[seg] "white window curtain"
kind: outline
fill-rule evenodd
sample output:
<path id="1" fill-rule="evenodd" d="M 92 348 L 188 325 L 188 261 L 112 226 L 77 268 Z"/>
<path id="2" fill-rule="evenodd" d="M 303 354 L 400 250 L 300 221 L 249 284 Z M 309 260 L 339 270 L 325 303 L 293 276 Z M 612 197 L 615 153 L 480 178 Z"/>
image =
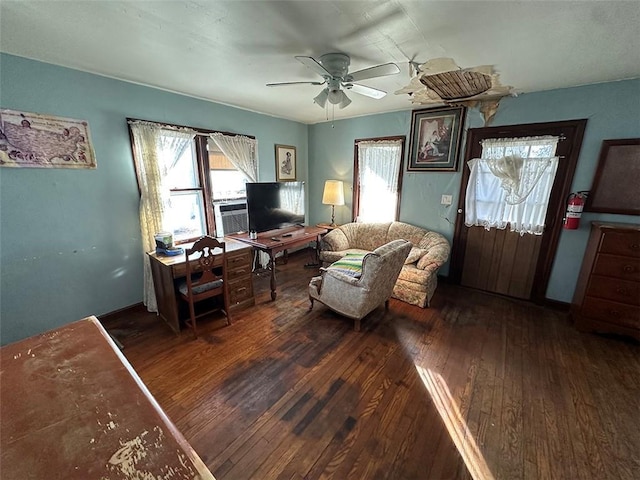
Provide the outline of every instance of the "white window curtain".
<path id="1" fill-rule="evenodd" d="M 233 136 L 217 132 L 210 134 L 210 137 L 234 166 L 245 175 L 250 182 L 257 182 L 258 178 L 257 140 L 244 136 L 239 135 Z"/>
<path id="2" fill-rule="evenodd" d="M 509 224 L 510 230 L 522 234 L 530 234 L 541 235 L 544 231 L 544 224 L 550 195 L 558 165 L 558 158 L 555 154 L 559 137 L 546 136 L 510 139 L 492 139 L 483 141 L 482 157 L 470 160 L 468 164 L 471 171 L 467 187 L 465 211 L 465 226 L 482 226 L 486 229 L 494 228 L 503 229 Z"/>
<path id="3" fill-rule="evenodd" d="M 141 193 L 140 206 L 140 224 L 142 240 L 144 279 L 143 302 L 150 312 L 158 312 L 149 259 L 146 253 L 155 249 L 154 234 L 169 228 L 168 213 L 170 206 L 170 188 L 164 181 L 170 166 L 189 143 L 195 136 L 195 132 L 188 130 L 168 129 L 156 123 L 139 122 L 129 122 L 134 142 L 134 159 L 138 181 Z"/>
<path id="4" fill-rule="evenodd" d="M 296 182 L 286 182 L 280 190 L 281 207 L 284 209 L 299 215 L 303 215 L 305 211 L 304 198 L 304 189 L 300 187 L 300 184 Z"/>
<path id="5" fill-rule="evenodd" d="M 359 193 L 359 207 L 358 222 L 387 222 L 396 220 L 396 214 L 398 202 L 398 188 L 400 167 L 402 159 L 402 140 L 379 140 L 370 141 L 358 141 L 358 171 Z"/>

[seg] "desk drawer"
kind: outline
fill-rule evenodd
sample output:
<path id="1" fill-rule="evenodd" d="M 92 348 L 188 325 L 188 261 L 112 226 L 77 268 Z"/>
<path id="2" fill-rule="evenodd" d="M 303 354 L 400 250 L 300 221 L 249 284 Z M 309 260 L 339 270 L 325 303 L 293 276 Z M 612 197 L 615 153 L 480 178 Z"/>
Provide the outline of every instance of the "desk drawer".
<path id="1" fill-rule="evenodd" d="M 230 280 L 244 275 L 251 275 L 252 250 L 247 250 L 236 254 L 235 253 L 231 255 L 227 254 L 227 275 Z"/>
<path id="2" fill-rule="evenodd" d="M 603 321 L 614 324 L 636 329 L 640 329 L 640 307 L 628 305 L 592 297 L 586 297 L 580 312 L 583 316 Z"/>
<path id="3" fill-rule="evenodd" d="M 236 280 L 237 281 L 229 281 L 229 302 L 232 306 L 243 302 L 249 300 L 253 299 L 253 289 L 252 278 L 248 276 L 248 278 Z"/>
<path id="4" fill-rule="evenodd" d="M 588 296 L 606 299 L 622 303 L 634 305 L 640 305 L 640 283 L 596 275 L 592 275 L 586 294 Z"/>

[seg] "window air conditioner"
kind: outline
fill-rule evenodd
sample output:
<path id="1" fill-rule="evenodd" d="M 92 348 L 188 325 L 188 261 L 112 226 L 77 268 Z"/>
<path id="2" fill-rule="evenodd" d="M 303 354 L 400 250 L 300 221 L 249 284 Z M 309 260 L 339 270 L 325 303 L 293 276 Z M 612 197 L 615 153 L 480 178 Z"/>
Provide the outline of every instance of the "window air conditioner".
<path id="1" fill-rule="evenodd" d="M 248 227 L 248 215 L 246 202 L 227 202 L 227 203 L 214 204 L 214 209 L 216 229 L 216 236 L 218 237 L 243 231 L 247 231 Z"/>

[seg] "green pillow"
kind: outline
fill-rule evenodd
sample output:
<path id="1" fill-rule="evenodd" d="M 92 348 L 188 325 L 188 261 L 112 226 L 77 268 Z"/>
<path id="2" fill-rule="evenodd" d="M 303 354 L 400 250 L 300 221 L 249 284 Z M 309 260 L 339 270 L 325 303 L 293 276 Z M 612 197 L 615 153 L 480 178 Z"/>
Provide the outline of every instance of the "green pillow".
<path id="1" fill-rule="evenodd" d="M 344 257 L 327 267 L 326 270 L 331 270 L 356 278 L 362 277 L 362 265 L 364 257 L 368 254 L 364 253 L 347 253 Z"/>

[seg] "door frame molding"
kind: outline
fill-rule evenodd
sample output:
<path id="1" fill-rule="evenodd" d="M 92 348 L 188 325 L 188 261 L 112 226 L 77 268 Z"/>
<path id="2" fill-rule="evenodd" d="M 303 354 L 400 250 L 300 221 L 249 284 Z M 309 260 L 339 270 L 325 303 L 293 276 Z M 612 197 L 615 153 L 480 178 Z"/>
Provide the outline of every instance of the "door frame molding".
<path id="1" fill-rule="evenodd" d="M 562 228 L 562 222 L 565 211 L 565 200 L 569 195 L 586 127 L 587 119 L 489 127 L 470 129 L 467 134 L 463 172 L 461 179 L 449 276 L 453 283 L 460 284 L 462 276 L 467 237 L 467 228 L 464 224 L 464 212 L 466 197 L 466 188 L 470 172 L 466 165 L 468 161 L 481 156 L 481 141 L 490 138 L 500 138 L 551 135 L 559 136 L 562 140 L 558 144 L 557 154 L 560 158 L 556 175 L 552 188 L 545 223 L 546 227 L 542 239 L 532 287 L 531 300 L 537 303 L 544 303 L 547 288 Z"/>

